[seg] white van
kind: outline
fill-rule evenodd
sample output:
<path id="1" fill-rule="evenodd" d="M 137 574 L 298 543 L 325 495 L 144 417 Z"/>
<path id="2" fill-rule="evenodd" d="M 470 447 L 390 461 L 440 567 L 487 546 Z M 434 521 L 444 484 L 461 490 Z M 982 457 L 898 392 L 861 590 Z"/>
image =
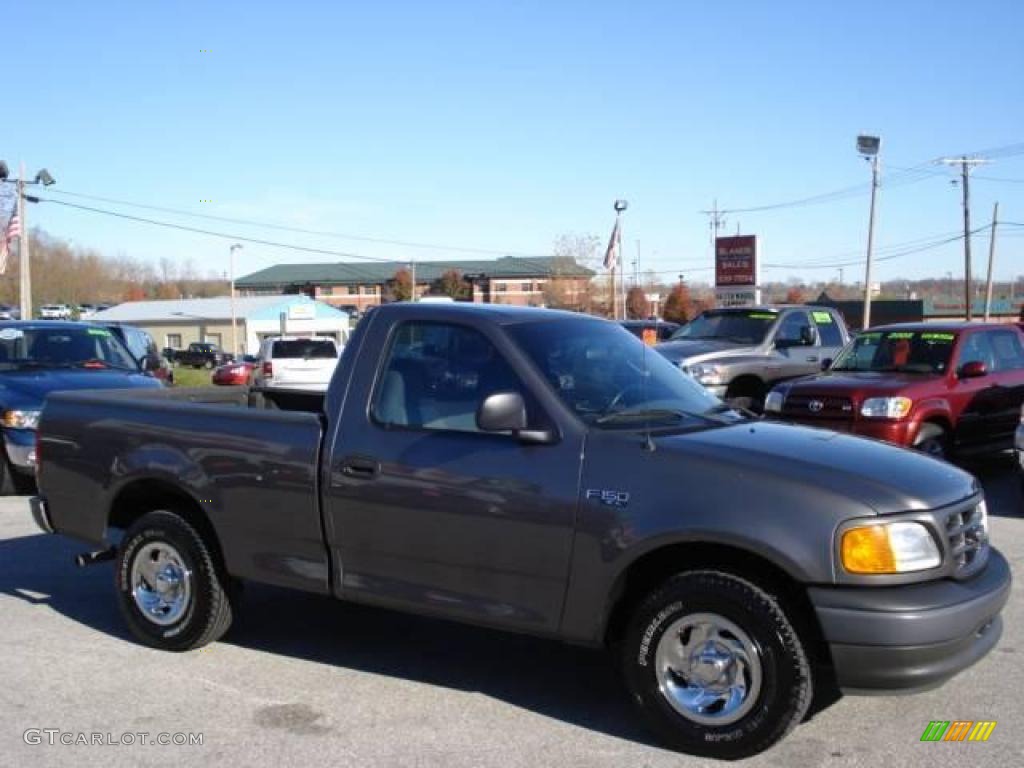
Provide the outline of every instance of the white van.
<path id="1" fill-rule="evenodd" d="M 266 338 L 262 341 L 256 366 L 253 372 L 253 385 L 264 388 L 326 391 L 338 362 L 340 351 L 334 339 L 321 337 L 278 336 Z"/>

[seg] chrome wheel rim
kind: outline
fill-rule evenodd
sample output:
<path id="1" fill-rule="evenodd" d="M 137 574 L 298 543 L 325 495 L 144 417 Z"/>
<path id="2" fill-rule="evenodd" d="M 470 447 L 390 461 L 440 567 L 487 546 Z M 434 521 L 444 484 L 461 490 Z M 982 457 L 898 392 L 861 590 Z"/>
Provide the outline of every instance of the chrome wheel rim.
<path id="1" fill-rule="evenodd" d="M 760 653 L 746 632 L 724 617 L 711 613 L 696 613 L 679 618 L 669 626 L 658 642 L 655 658 L 657 680 L 660 692 L 675 711 L 689 720 L 704 725 L 727 725 L 738 721 L 748 713 L 758 698 L 762 683 L 762 667 Z"/>
<path id="2" fill-rule="evenodd" d="M 141 547 L 132 561 L 131 572 L 132 595 L 141 614 L 149 621 L 161 627 L 175 623 L 184 615 L 192 596 L 192 573 L 186 566 L 183 558 L 175 548 L 166 542 L 151 542 Z"/>

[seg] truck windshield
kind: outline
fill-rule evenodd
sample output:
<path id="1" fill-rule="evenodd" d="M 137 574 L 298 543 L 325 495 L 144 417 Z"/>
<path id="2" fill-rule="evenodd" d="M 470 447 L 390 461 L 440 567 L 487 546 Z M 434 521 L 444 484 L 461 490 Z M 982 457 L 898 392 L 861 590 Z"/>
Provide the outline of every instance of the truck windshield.
<path id="1" fill-rule="evenodd" d="M 952 350 L 956 339 L 956 333 L 928 331 L 899 331 L 877 332 L 869 331 L 861 334 L 841 352 L 831 368 L 832 371 L 863 371 L 917 373 L 923 374 L 944 373 L 948 368 Z"/>
<path id="2" fill-rule="evenodd" d="M 778 318 L 778 313 L 771 311 L 753 311 L 713 310 L 704 312 L 672 335 L 671 340 L 712 339 L 745 344 L 760 344 L 769 330 Z"/>
<path id="3" fill-rule="evenodd" d="M 0 328 L 0 371 L 55 367 L 77 367 L 85 369 L 98 369 L 111 368 L 138 371 L 138 364 L 119 340 L 114 337 L 110 331 L 104 328 L 68 327 L 39 328 L 4 326 Z"/>
<path id="4" fill-rule="evenodd" d="M 334 342 L 328 339 L 298 339 L 296 340 L 281 340 L 273 342 L 271 353 L 272 359 L 286 359 L 290 358 L 303 359 L 333 359 L 337 357 L 337 349 Z"/>
<path id="5" fill-rule="evenodd" d="M 600 319 L 561 319 L 508 326 L 508 332 L 536 366 L 564 403 L 589 424 L 604 428 L 676 426 L 695 419 L 702 422 L 729 423 L 742 419 L 741 415 L 728 409 L 719 399 L 619 325 Z"/>

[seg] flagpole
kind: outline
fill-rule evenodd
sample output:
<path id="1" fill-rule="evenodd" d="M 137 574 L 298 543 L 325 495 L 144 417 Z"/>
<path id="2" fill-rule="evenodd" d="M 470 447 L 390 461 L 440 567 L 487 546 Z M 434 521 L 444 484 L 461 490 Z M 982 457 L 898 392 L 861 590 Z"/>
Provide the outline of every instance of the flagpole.
<path id="1" fill-rule="evenodd" d="M 20 175 L 16 186 L 17 196 L 16 202 L 20 225 L 19 248 L 20 296 L 20 316 L 22 320 L 32 320 L 32 312 L 31 281 L 30 266 L 30 250 L 27 221 L 25 215 L 24 195 L 25 173 L 25 167 L 23 161 L 20 165 Z"/>
<path id="2" fill-rule="evenodd" d="M 618 315 L 617 296 L 615 282 L 615 267 L 613 263 L 610 270 L 610 287 L 611 309 L 611 319 L 617 319 Z"/>

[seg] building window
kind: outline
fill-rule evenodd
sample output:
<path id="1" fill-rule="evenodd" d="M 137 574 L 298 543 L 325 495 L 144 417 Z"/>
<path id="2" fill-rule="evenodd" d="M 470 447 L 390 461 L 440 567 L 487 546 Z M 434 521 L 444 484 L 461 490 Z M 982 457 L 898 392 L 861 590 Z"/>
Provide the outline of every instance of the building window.
<path id="1" fill-rule="evenodd" d="M 358 295 L 359 291 L 359 286 L 355 285 L 347 285 L 347 291 L 348 295 Z"/>
<path id="2" fill-rule="evenodd" d="M 174 349 L 182 349 L 182 335 L 179 333 L 172 333 L 170 334 L 166 334 L 165 339 L 165 346 Z"/>
<path id="3" fill-rule="evenodd" d="M 529 293 L 533 290 L 531 283 L 527 282 L 521 284 L 521 291 Z"/>
<path id="4" fill-rule="evenodd" d="M 371 286 L 370 287 L 370 293 L 374 295 L 375 295 L 379 294 L 380 290 L 380 286 L 378 285 L 373 285 Z"/>
<path id="5" fill-rule="evenodd" d="M 496 292 L 504 292 L 506 289 L 506 284 L 501 282 L 495 282 L 493 285 L 493 290 Z"/>
<path id="6" fill-rule="evenodd" d="M 222 333 L 206 333 L 204 337 L 204 342 L 215 345 L 220 348 L 222 344 Z"/>

